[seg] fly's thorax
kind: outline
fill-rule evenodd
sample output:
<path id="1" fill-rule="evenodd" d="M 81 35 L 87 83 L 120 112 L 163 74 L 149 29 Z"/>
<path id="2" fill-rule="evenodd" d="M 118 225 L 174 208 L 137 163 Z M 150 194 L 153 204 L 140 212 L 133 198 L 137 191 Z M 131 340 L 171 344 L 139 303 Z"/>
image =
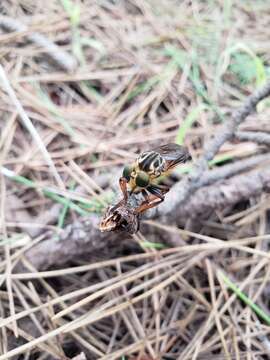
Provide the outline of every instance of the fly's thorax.
<path id="1" fill-rule="evenodd" d="M 151 176 L 156 177 L 160 176 L 163 171 L 164 171 L 165 167 L 165 159 L 158 153 L 154 151 L 148 151 L 143 153 L 138 157 L 137 161 L 137 165 L 139 169 L 145 172 Z"/>
<path id="2" fill-rule="evenodd" d="M 133 192 L 134 193 L 140 192 L 141 190 L 146 188 L 149 184 L 151 179 L 151 176 L 147 173 L 145 171 L 139 170 L 141 169 L 137 166 L 136 166 L 129 176 L 129 179 L 127 183 L 128 190 Z"/>

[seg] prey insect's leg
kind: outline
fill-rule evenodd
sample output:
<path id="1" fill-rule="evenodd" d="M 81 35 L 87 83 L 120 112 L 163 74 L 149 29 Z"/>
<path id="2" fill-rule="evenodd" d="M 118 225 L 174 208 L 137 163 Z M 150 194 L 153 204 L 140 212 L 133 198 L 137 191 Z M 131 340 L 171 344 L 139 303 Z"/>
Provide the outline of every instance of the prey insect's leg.
<path id="1" fill-rule="evenodd" d="M 123 194 L 124 200 L 126 203 L 128 199 L 127 183 L 127 182 L 126 178 L 122 177 L 120 177 L 119 182 L 120 188 Z"/>

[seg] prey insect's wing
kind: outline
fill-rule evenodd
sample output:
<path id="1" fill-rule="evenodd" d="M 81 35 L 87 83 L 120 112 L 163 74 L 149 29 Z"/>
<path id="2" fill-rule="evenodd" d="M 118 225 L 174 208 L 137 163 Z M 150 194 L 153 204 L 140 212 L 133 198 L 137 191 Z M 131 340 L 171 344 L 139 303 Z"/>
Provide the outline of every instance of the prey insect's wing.
<path id="1" fill-rule="evenodd" d="M 181 163 L 183 163 L 190 159 L 191 159 L 191 157 L 186 147 L 173 143 L 169 143 L 153 149 L 151 150 L 158 153 L 163 157 L 166 162 L 165 171 L 166 171 L 172 168 Z"/>

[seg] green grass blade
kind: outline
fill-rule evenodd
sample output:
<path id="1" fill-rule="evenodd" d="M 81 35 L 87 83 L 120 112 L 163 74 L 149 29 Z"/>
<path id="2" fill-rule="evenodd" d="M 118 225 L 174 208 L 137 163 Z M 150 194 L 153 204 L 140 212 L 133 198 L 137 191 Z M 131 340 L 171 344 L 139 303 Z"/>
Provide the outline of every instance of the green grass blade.
<path id="1" fill-rule="evenodd" d="M 57 226 L 60 228 L 63 228 L 66 216 L 67 216 L 69 208 L 70 208 L 70 204 L 71 200 L 69 198 L 67 202 L 65 205 L 64 205 L 60 213 L 58 218 L 58 222 Z M 76 181 L 75 183 L 74 179 L 69 187 L 70 190 L 74 190 L 74 189 L 76 185 Z"/>
<path id="2" fill-rule="evenodd" d="M 66 206 L 75 211 L 81 215 L 87 215 L 88 213 L 79 206 L 73 202 L 69 199 L 65 198 L 61 196 L 46 190 L 47 189 L 43 189 L 42 192 L 46 197 L 50 198 L 55 201 Z"/>
<path id="3" fill-rule="evenodd" d="M 198 63 L 197 55 L 193 51 L 192 58 L 192 63 L 191 70 L 188 75 L 189 79 L 193 85 L 196 92 L 202 99 L 218 116 L 220 120 L 224 121 L 224 117 L 219 109 L 212 101 L 209 97 L 206 90 L 204 85 L 200 77 L 200 71 Z M 181 69 L 183 71 L 186 64 L 190 61 L 188 54 L 181 50 L 171 45 L 165 45 L 165 55 L 170 56 Z"/>
<path id="4" fill-rule="evenodd" d="M 159 249 L 163 249 L 168 247 L 165 244 L 153 242 L 147 241 L 143 241 L 139 244 L 143 247 L 146 248 Z"/>
<path id="5" fill-rule="evenodd" d="M 40 99 L 41 104 L 47 108 L 45 109 L 48 109 L 50 113 L 54 115 L 54 119 L 58 121 L 63 127 L 71 138 L 75 136 L 76 134 L 75 132 L 66 119 L 62 117 L 59 111 L 57 106 L 53 103 L 48 95 L 42 89 L 39 84 L 35 83 L 34 85 Z"/>
<path id="6" fill-rule="evenodd" d="M 57 194 L 46 188 L 41 188 L 38 186 L 31 180 L 19 175 L 17 175 L 12 171 L 4 167 L 0 167 L 0 172 L 5 176 L 12 180 L 17 182 L 28 187 L 33 188 L 39 190 L 41 190 L 44 195 L 49 198 L 50 198 L 55 201 L 64 205 L 68 205 L 69 207 L 77 212 L 81 215 L 86 215 L 89 213 L 88 212 L 84 210 L 79 206 L 73 202 L 71 200 Z"/>
<path id="7" fill-rule="evenodd" d="M 208 162 L 208 164 L 210 167 L 215 165 L 219 165 L 228 161 L 234 160 L 233 159 L 233 157 L 231 155 L 227 154 L 222 154 L 218 155 L 212 160 Z M 181 166 L 175 170 L 181 174 L 186 174 L 191 172 L 193 168 L 193 165 L 191 164 L 186 164 Z"/>
<path id="8" fill-rule="evenodd" d="M 25 234 L 16 234 L 10 237 L 6 237 L 0 236 L 0 246 L 3 246 L 8 245 L 11 247 L 21 247 L 25 245 L 29 241 L 25 240 Z M 29 239 L 30 241 L 30 238 Z"/>
<path id="9" fill-rule="evenodd" d="M 157 75 L 150 78 L 144 82 L 136 86 L 130 93 L 127 98 L 128 101 L 132 100 L 134 98 L 140 94 L 148 91 L 152 89 L 160 80 L 160 76 L 158 75 Z"/>
<path id="10" fill-rule="evenodd" d="M 70 19 L 70 21 L 73 27 L 77 27 L 80 23 L 80 7 L 78 4 L 74 4 L 71 0 L 60 0 L 61 3 L 64 9 L 68 15 Z"/>
<path id="11" fill-rule="evenodd" d="M 166 80 L 175 69 L 175 63 L 174 61 L 170 61 L 165 67 L 163 71 L 159 74 L 152 77 L 148 79 L 144 82 L 136 86 L 129 94 L 127 98 L 128 101 L 132 100 L 135 97 L 142 93 L 146 92 L 150 90 L 156 85 Z"/>
<path id="12" fill-rule="evenodd" d="M 255 312 L 257 316 L 267 323 L 270 327 L 270 316 L 269 316 L 256 304 L 244 293 L 221 271 L 219 269 L 218 274 L 218 275 L 224 282 L 239 298 L 240 299 Z"/>
<path id="13" fill-rule="evenodd" d="M 84 54 L 81 40 L 81 36 L 79 27 L 81 18 L 81 12 L 80 5 L 74 3 L 70 0 L 60 0 L 61 3 L 64 9 L 69 17 L 72 29 L 72 51 L 74 55 L 78 60 L 80 64 L 80 65 L 84 66 L 86 64 L 86 60 Z"/>
<path id="14" fill-rule="evenodd" d="M 256 84 L 258 87 L 265 83 L 267 79 L 266 70 L 263 62 L 261 58 L 254 53 L 246 44 L 242 43 L 238 43 L 226 49 L 221 56 L 219 63 L 219 68 L 223 68 L 223 63 L 227 64 L 231 64 L 231 59 L 234 55 L 238 60 L 239 64 L 236 63 L 233 68 L 236 67 L 236 73 L 241 77 L 250 81 L 251 74 L 249 73 L 253 70 L 254 76 L 256 77 Z M 247 58 L 245 61 L 244 54 L 248 55 L 253 62 L 253 69 L 250 67 L 250 63 Z M 223 69 L 223 73 L 219 73 L 219 78 L 224 73 L 226 69 Z"/>
<path id="15" fill-rule="evenodd" d="M 216 156 L 215 157 L 215 158 L 208 163 L 210 167 L 218 164 L 219 165 L 225 162 L 233 160 L 233 156 L 232 156 L 228 154 L 220 154 Z"/>
<path id="16" fill-rule="evenodd" d="M 105 55 L 106 53 L 106 49 L 102 42 L 97 40 L 94 38 L 81 37 L 81 43 L 83 46 L 87 46 L 93 48 L 93 49 L 98 51 L 101 55 Z"/>
<path id="17" fill-rule="evenodd" d="M 180 145 L 182 145 L 184 142 L 185 137 L 187 132 L 192 126 L 193 124 L 197 119 L 201 111 L 208 109 L 209 109 L 209 106 L 205 104 L 200 104 L 200 105 L 192 110 L 187 116 L 179 128 L 177 134 L 175 142 Z"/>

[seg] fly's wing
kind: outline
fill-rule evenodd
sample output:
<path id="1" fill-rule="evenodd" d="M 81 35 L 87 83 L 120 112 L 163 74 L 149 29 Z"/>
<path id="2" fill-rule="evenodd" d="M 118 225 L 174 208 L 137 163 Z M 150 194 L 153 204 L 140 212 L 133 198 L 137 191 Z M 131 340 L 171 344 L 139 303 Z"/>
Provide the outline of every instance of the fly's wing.
<path id="1" fill-rule="evenodd" d="M 169 143 L 156 148 L 151 150 L 158 153 L 163 157 L 166 162 L 166 167 L 165 171 L 166 171 L 172 168 L 181 163 L 183 163 L 191 159 L 191 157 L 189 153 L 187 148 L 177 144 L 173 143 Z"/>

